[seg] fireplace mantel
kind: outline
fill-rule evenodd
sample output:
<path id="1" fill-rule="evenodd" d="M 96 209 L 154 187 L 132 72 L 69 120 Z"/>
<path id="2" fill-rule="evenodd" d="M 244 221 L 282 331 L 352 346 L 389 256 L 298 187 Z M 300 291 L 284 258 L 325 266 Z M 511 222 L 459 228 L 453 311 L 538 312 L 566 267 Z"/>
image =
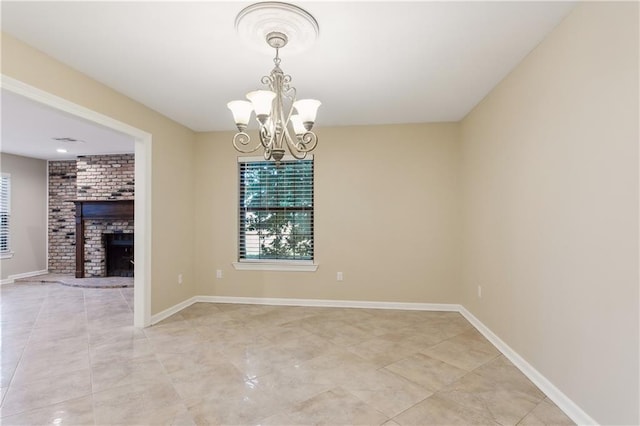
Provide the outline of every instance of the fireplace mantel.
<path id="1" fill-rule="evenodd" d="M 132 221 L 134 218 L 134 200 L 73 200 L 75 207 L 76 237 L 76 270 L 75 274 L 76 278 L 84 278 L 84 258 L 85 234 L 84 230 L 85 220 L 125 220 Z"/>

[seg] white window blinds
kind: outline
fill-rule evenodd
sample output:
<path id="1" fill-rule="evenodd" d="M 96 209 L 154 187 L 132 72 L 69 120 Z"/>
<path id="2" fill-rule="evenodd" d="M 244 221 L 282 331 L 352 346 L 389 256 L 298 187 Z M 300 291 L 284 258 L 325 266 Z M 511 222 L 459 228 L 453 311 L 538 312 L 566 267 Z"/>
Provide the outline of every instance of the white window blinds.
<path id="1" fill-rule="evenodd" d="M 9 230 L 10 218 L 10 174 L 0 174 L 0 252 L 10 252 Z"/>
<path id="2" fill-rule="evenodd" d="M 239 162 L 239 261 L 280 260 L 295 261 L 299 260 L 310 261 L 314 256 L 314 159 L 304 160 L 282 161 L 278 164 L 272 161 L 247 160 L 240 157 Z"/>

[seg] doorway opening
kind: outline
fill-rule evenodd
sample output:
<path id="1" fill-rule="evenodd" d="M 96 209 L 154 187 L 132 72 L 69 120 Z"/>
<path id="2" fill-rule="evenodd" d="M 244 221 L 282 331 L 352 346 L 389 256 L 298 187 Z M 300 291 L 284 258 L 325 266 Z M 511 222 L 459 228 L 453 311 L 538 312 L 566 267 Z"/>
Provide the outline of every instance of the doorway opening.
<path id="1" fill-rule="evenodd" d="M 140 129 L 59 97 L 15 79 L 2 75 L 1 85 L 3 89 L 98 125 L 103 126 L 130 136 L 135 140 L 135 186 L 136 202 L 134 216 L 135 227 L 133 242 L 134 262 L 133 267 L 134 283 L 134 327 L 145 327 L 151 324 L 151 260 L 151 155 L 152 135 Z"/>

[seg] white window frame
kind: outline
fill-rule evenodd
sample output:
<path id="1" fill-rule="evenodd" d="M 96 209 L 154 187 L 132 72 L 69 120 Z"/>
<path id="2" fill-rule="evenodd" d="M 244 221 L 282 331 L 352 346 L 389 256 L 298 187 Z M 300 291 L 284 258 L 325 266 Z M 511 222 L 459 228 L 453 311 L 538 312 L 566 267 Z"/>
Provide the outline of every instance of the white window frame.
<path id="1" fill-rule="evenodd" d="M 277 259 L 238 259 L 238 261 L 232 263 L 234 269 L 239 270 L 264 271 L 307 272 L 315 272 L 319 266 L 315 261 L 315 249 L 314 251 L 314 260 L 299 260 Z M 262 162 L 267 161 L 262 157 L 257 157 L 239 156 L 237 159 L 238 163 L 249 162 Z M 236 228 L 238 233 L 237 240 L 239 245 L 240 234 L 240 223 L 238 222 Z M 236 204 L 236 208 L 238 207 L 240 198 L 239 188 L 240 186 L 237 181 L 238 195 Z M 282 161 L 292 161 L 296 159 L 291 156 L 285 156 Z M 314 160 L 313 155 L 307 155 L 306 160 Z M 239 252 L 239 247 L 237 247 L 236 256 Z M 237 221 L 241 219 L 236 215 Z M 314 180 L 314 188 L 315 186 L 315 178 Z M 314 244 L 315 242 L 315 234 L 314 236 Z"/>
<path id="2" fill-rule="evenodd" d="M 5 251 L 0 249 L 0 259 L 5 259 L 12 258 L 14 253 L 11 249 L 11 175 L 8 173 L 1 173 L 0 188 L 0 213 L 6 208 L 7 220 L 6 235 L 5 237 L 7 242 Z M 6 207 L 3 206 L 6 202 Z"/>

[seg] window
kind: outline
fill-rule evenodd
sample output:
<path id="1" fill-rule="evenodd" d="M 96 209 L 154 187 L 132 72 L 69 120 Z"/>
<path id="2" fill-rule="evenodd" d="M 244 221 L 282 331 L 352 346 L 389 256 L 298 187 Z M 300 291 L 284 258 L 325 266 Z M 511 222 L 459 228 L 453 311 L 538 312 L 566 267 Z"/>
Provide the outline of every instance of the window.
<path id="1" fill-rule="evenodd" d="M 314 159 L 296 160 L 283 160 L 278 164 L 272 161 L 258 160 L 239 157 L 239 252 L 238 257 L 240 262 L 285 262 L 313 263 L 314 255 Z"/>
<path id="2" fill-rule="evenodd" d="M 3 257 L 10 257 L 10 201 L 10 175 L 4 173 L 0 175 L 0 255 Z"/>

